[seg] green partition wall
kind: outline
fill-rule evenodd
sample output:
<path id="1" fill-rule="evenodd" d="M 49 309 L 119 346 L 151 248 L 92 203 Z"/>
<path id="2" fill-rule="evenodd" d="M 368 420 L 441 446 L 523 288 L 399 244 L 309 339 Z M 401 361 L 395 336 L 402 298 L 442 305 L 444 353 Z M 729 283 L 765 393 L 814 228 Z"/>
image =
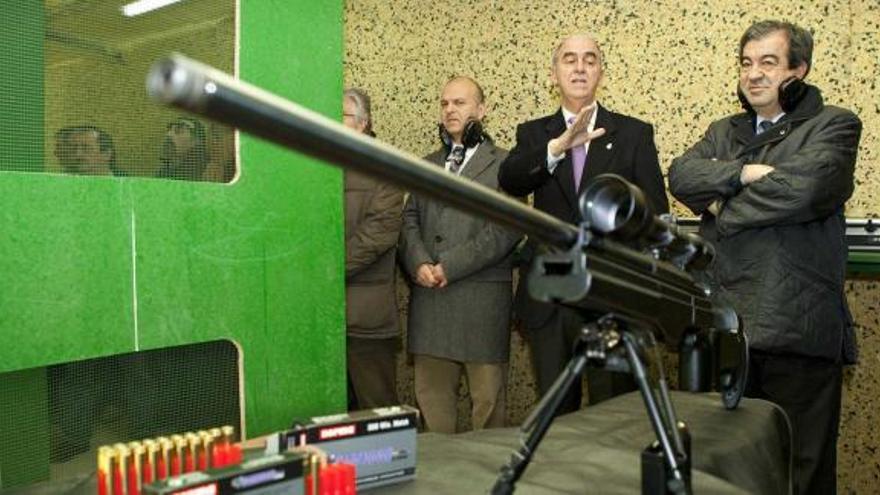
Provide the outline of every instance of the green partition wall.
<path id="1" fill-rule="evenodd" d="M 42 116 L 44 95 L 43 68 L 44 55 L 43 42 L 45 19 L 41 1 L 5 2 L 0 17 L 0 51 L 14 51 L 21 56 L 4 62 L 4 67 L 0 74 L 0 116 L 26 114 L 34 117 L 25 120 L 0 118 L 0 163 L 9 164 L 5 169 L 42 169 L 42 153 L 37 152 L 43 148 L 43 121 Z"/>
<path id="2" fill-rule="evenodd" d="M 241 346 L 246 428 L 249 437 L 288 426 L 292 417 L 338 411 L 345 406 L 342 180 L 338 170 L 246 136 L 240 136 L 241 177 L 232 184 L 198 183 L 137 178 L 88 177 L 0 171 L 0 368 L 0 373 L 101 356 L 227 338 Z M 342 79 L 342 0 L 240 0 L 239 76 L 332 117 L 339 117 Z M 0 384 L 0 402 L 18 401 L 25 381 L 35 381 L 32 375 L 22 382 Z M 42 113 L 42 104 L 32 102 L 15 110 Z M 46 392 L 39 386 L 28 388 L 38 395 Z"/>

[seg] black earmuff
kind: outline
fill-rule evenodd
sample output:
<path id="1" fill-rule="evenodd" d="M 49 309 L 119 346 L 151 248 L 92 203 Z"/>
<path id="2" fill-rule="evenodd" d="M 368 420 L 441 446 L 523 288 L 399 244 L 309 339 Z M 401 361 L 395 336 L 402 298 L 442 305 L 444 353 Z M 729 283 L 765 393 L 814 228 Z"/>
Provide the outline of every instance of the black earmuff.
<path id="1" fill-rule="evenodd" d="M 462 136 L 462 143 L 466 149 L 471 148 L 479 144 L 484 140 L 485 136 L 481 122 L 474 120 L 469 120 L 465 125 Z M 450 150 L 453 145 L 453 139 L 442 123 L 438 124 L 440 140 L 445 149 Z"/>
<path id="2" fill-rule="evenodd" d="M 779 87 L 779 102 L 780 106 L 784 112 L 789 113 L 794 110 L 797 105 L 806 95 L 808 86 L 802 79 L 792 76 L 781 83 Z M 737 85 L 737 96 L 743 109 L 749 112 L 755 112 L 738 84 Z"/>
<path id="3" fill-rule="evenodd" d="M 779 102 L 782 109 L 787 113 L 793 111 L 797 105 L 805 96 L 807 92 L 807 84 L 801 79 L 793 76 L 783 81 L 779 88 Z"/>

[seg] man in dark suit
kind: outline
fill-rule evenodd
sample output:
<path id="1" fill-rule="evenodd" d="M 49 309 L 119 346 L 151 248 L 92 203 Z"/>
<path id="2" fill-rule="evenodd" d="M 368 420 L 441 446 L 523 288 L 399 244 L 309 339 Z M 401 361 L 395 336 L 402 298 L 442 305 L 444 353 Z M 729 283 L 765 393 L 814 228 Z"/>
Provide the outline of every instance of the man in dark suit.
<path id="1" fill-rule="evenodd" d="M 485 219 L 465 213 L 414 193 L 406 202 L 399 246 L 402 262 L 413 283 L 408 318 L 408 351 L 414 355 L 416 397 L 428 430 L 453 434 L 456 428 L 458 391 L 461 372 L 465 371 L 472 402 L 472 422 L 475 429 L 504 426 L 506 415 L 506 378 L 509 353 L 510 313 L 512 301 L 512 270 L 510 256 L 520 236 L 495 225 Z M 497 147 L 482 131 L 481 122 L 486 112 L 483 91 L 473 79 L 459 76 L 447 82 L 441 94 L 441 133 L 443 147 L 425 158 L 451 173 L 496 190 L 498 168 L 507 151 Z"/>
<path id="2" fill-rule="evenodd" d="M 561 108 L 551 115 L 518 125 L 515 147 L 500 167 L 499 182 L 503 190 L 515 196 L 533 194 L 535 207 L 567 222 L 578 223 L 581 219 L 577 204 L 578 195 L 595 175 L 606 173 L 618 174 L 640 187 L 656 213 L 667 213 L 668 206 L 651 125 L 631 117 L 609 111 L 596 102 L 595 95 L 603 74 L 603 58 L 597 42 L 590 35 L 573 35 L 562 39 L 553 51 L 550 76 L 561 97 Z M 572 346 L 582 326 L 582 317 L 573 311 L 530 299 L 524 278 L 517 289 L 516 312 L 525 325 L 532 352 L 539 391 L 542 395 L 548 390 L 571 356 Z M 588 385 L 591 404 L 636 388 L 630 375 L 588 369 Z M 569 412 L 580 408 L 581 388 L 575 387 L 560 408 L 560 412 Z M 530 261 L 535 246 L 530 243 L 526 248 L 525 261 Z"/>

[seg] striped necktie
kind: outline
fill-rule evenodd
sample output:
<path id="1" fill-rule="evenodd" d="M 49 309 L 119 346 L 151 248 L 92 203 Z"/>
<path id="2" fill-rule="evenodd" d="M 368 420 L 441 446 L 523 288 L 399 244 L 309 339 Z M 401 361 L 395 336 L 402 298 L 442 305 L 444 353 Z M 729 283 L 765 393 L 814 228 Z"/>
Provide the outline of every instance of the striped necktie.
<path id="1" fill-rule="evenodd" d="M 758 128 L 756 134 L 759 135 L 765 132 L 773 126 L 773 122 L 768 120 L 764 120 L 758 124 Z"/>
<path id="2" fill-rule="evenodd" d="M 454 174 L 458 175 L 461 169 L 465 156 L 465 148 L 461 145 L 454 145 L 447 159 L 447 163 L 449 164 L 449 170 Z"/>

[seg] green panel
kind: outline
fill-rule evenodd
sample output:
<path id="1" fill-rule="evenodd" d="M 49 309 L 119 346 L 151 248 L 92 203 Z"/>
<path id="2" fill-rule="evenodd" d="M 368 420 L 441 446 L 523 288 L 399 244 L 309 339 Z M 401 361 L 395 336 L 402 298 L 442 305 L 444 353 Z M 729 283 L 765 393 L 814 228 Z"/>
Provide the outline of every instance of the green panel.
<path id="1" fill-rule="evenodd" d="M 252 436 L 288 426 L 292 418 L 341 410 L 345 403 L 342 175 L 335 169 L 245 136 L 241 137 L 241 179 L 230 185 L 131 178 L 127 179 L 0 172 L 0 272 L 5 277 L 0 289 L 0 372 L 112 354 L 226 338 L 236 341 L 242 349 L 248 435 Z M 342 1 L 245 1 L 241 2 L 240 76 L 325 114 L 339 118 L 342 86 Z M 15 112 L 31 112 L 36 120 L 43 109 L 35 107 Z M 42 70 L 41 58 L 31 61 Z"/>
<path id="2" fill-rule="evenodd" d="M 4 173 L 0 178 L 0 228 L 6 234 L 0 237 L 0 271 L 6 280 L 0 287 L 0 334 L 5 344 L 0 349 L 0 372 L 80 359 L 108 353 L 131 351 L 134 344 L 132 329 L 132 287 L 129 220 L 131 208 L 128 187 L 119 181 L 22 173 Z"/>
<path id="3" fill-rule="evenodd" d="M 0 71 L 0 170 L 24 170 L 39 171 L 43 169 L 43 106 L 44 102 L 43 81 L 44 40 L 45 21 L 42 1 L 26 1 L 3 2 L 0 18 L 0 52 L 17 53 L 16 57 L 3 58 L 3 67 Z"/>
<path id="4" fill-rule="evenodd" d="M 849 273 L 880 273 L 880 252 L 850 252 L 848 258 L 848 263 L 847 268 Z"/>
<path id="5" fill-rule="evenodd" d="M 260 174 L 245 168 L 244 185 L 260 192 L 250 198 L 255 209 L 268 211 L 255 226 L 263 231 L 262 295 L 268 302 L 263 321 L 265 328 L 252 327 L 250 336 L 265 335 L 267 329 L 287 333 L 284 347 L 274 337 L 258 339 L 264 345 L 244 358 L 249 400 L 246 413 L 250 435 L 289 426 L 293 415 L 334 412 L 345 409 L 344 298 L 344 255 L 342 205 L 342 174 L 337 170 L 243 135 L 242 154 L 244 164 L 260 164 Z M 275 0 L 266 2 L 242 1 L 240 78 L 336 118 L 341 118 L 343 35 L 343 5 L 340 0 L 316 2 Z M 275 352 L 286 366 L 273 368 L 262 356 Z"/>

